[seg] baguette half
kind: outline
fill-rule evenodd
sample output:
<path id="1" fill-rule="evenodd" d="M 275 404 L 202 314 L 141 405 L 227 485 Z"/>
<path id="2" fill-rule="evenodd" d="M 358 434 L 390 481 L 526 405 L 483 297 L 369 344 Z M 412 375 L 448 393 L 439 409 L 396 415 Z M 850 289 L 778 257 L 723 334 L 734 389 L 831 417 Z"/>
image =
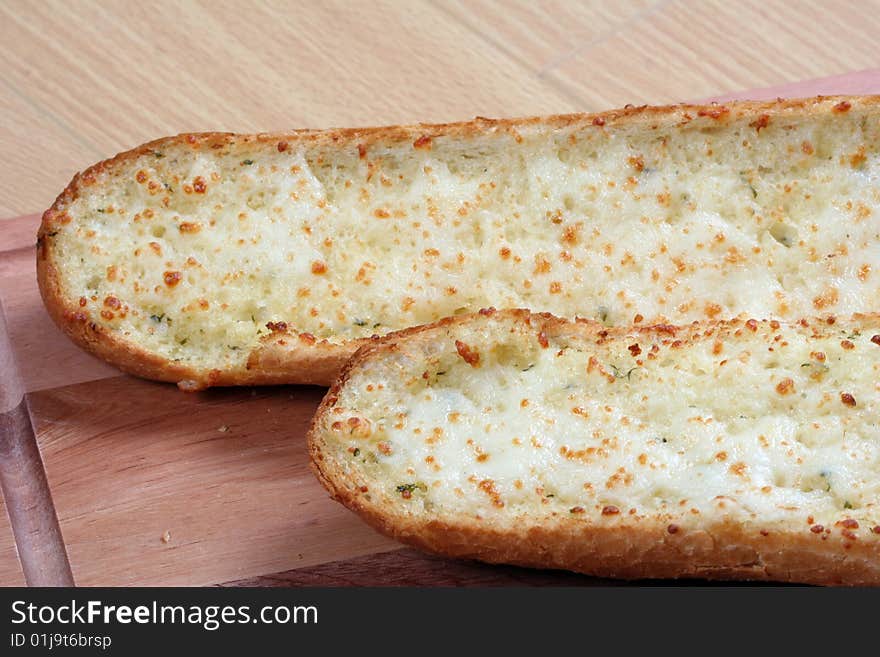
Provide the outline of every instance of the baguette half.
<path id="1" fill-rule="evenodd" d="M 387 337 L 359 350 L 325 398 L 310 430 L 309 445 L 314 470 L 331 495 L 383 532 L 406 543 L 444 555 L 625 578 L 702 577 L 851 585 L 880 585 L 880 316 L 860 316 L 844 321 L 814 320 L 793 324 L 756 320 L 617 328 L 520 311 L 488 311 L 476 316 L 449 319 Z"/>
<path id="2" fill-rule="evenodd" d="M 344 362 L 368 337 L 487 307 L 526 307 L 567 317 L 590 317 L 611 325 L 757 317 L 790 318 L 875 311 L 880 292 L 880 104 L 877 97 L 836 97 L 766 103 L 634 108 L 596 114 L 509 120 L 478 119 L 467 123 L 250 135 L 192 134 L 153 141 L 79 173 L 44 215 L 38 238 L 37 271 L 43 299 L 53 320 L 78 344 L 128 372 L 197 389 L 212 385 L 276 383 L 330 383 Z"/>

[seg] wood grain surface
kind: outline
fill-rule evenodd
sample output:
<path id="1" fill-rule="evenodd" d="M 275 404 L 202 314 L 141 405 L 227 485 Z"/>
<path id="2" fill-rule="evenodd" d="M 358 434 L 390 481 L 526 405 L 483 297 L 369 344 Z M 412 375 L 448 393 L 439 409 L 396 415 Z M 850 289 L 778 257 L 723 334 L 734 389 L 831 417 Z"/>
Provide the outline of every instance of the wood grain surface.
<path id="1" fill-rule="evenodd" d="M 483 586 L 576 586 L 621 585 L 626 582 L 576 575 L 562 571 L 529 569 L 502 565 L 490 565 L 472 561 L 455 561 L 425 554 L 409 548 L 404 548 L 381 553 L 326 563 L 258 577 L 228 582 L 225 586 L 291 587 L 296 586 L 458 586 L 464 587 Z"/>
<path id="2" fill-rule="evenodd" d="M 584 576 L 556 570 L 539 570 L 503 565 L 491 565 L 468 560 L 455 561 L 421 553 L 413 549 L 403 548 L 382 553 L 295 569 L 290 571 L 225 583 L 221 586 L 266 587 L 334 586 L 442 586 L 451 587 L 524 586 L 650 586 L 692 586 L 719 585 L 706 580 L 644 580 L 628 581 Z M 727 586 L 774 586 L 766 583 L 732 582 Z"/>
<path id="3" fill-rule="evenodd" d="M 880 59 L 880 0 L 490 0 L 348 0 L 247 2 L 239 0 L 113 2 L 4 0 L 0 7 L 0 179 L 0 218 L 45 210 L 77 170 L 152 138 L 185 131 L 226 130 L 251 132 L 292 128 L 381 124 L 595 110 L 631 103 L 667 103 L 876 67 Z"/>
<path id="4" fill-rule="evenodd" d="M 324 390 L 306 387 L 214 390 L 189 396 L 168 385 L 118 377 L 30 394 L 30 398 L 41 447 L 76 582 L 81 585 L 202 585 L 380 552 L 398 546 L 373 532 L 341 506 L 331 501 L 310 470 L 303 435 Z"/>
<path id="5" fill-rule="evenodd" d="M 706 2 L 634 0 L 625 2 L 330 2 L 36 3 L 8 0 L 0 8 L 0 134 L 0 216 L 25 215 L 0 221 L 0 292 L 14 355 L 36 428 L 36 443 L 77 584 L 393 585 L 592 584 L 605 582 L 568 574 L 450 562 L 399 548 L 329 499 L 308 470 L 302 435 L 323 390 L 304 387 L 220 390 L 186 396 L 173 387 L 129 378 L 77 349 L 50 323 L 35 288 L 33 243 L 39 215 L 79 168 L 148 139 L 188 130 L 259 130 L 460 119 L 478 114 L 504 116 L 600 109 L 632 102 L 669 102 L 687 99 L 880 92 L 880 69 L 801 83 L 799 79 L 864 69 L 880 62 L 879 2 Z M 0 584 L 21 584 L 24 580 L 6 512 L 0 509 Z"/>

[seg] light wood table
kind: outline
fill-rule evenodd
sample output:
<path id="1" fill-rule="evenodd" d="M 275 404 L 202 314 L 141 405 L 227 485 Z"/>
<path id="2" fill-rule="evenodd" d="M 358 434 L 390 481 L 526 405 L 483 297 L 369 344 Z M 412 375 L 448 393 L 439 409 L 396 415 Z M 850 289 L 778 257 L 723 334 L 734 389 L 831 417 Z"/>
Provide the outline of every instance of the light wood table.
<path id="1" fill-rule="evenodd" d="M 700 0 L 488 1 L 446 0 L 251 2 L 221 0 L 158 2 L 1 0 L 0 15 L 0 218 L 45 210 L 78 169 L 150 139 L 184 131 L 250 131 L 467 119 L 475 115 L 506 116 L 598 110 L 626 104 L 678 102 L 873 67 L 880 63 L 880 0 L 815 1 L 811 0 Z"/>
<path id="2" fill-rule="evenodd" d="M 79 584 L 207 584 L 233 581 L 264 584 L 379 584 L 590 583 L 588 578 L 447 562 L 400 549 L 328 499 L 308 471 L 301 435 L 323 390 L 303 387 L 225 390 L 182 396 L 175 388 L 125 377 L 71 345 L 48 320 L 35 287 L 33 241 L 39 216 L 78 169 L 147 140 L 172 133 L 202 130 L 254 131 L 426 121 L 598 110 L 631 103 L 659 103 L 734 95 L 738 90 L 774 87 L 747 96 L 880 92 L 880 70 L 807 85 L 782 86 L 801 80 L 876 67 L 880 61 L 880 2 L 718 2 L 633 0 L 625 2 L 439 2 L 161 3 L 0 0 L 0 218 L 0 293 L 40 455 L 34 467 L 43 468 L 63 536 L 54 543 L 55 554 L 66 554 Z M 0 585 L 24 582 L 10 526 L 0 507 Z"/>

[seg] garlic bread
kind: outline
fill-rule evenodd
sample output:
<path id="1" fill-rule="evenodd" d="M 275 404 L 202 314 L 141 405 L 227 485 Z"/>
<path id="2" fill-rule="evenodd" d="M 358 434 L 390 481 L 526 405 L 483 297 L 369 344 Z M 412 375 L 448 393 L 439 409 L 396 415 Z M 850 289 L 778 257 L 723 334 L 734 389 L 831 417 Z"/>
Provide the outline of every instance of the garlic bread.
<path id="1" fill-rule="evenodd" d="M 835 320 L 699 322 L 684 326 L 608 327 L 589 321 L 570 321 L 524 311 L 488 311 L 393 334 L 359 350 L 325 398 L 310 430 L 309 445 L 315 472 L 333 496 L 382 531 L 406 543 L 444 555 L 626 578 L 693 577 L 880 586 L 880 315 Z"/>
<path id="2" fill-rule="evenodd" d="M 37 270 L 42 294 L 51 317 L 80 345 L 128 372 L 197 389 L 212 385 L 272 383 L 330 383 L 346 359 L 370 337 L 486 307 L 523 307 L 615 325 L 754 317 L 790 320 L 808 316 L 875 311 L 880 292 L 880 105 L 877 97 L 835 97 L 765 103 L 629 108 L 605 113 L 510 120 L 477 119 L 467 123 L 250 135 L 190 134 L 155 141 L 100 163 L 77 175 L 44 216 L 38 239 Z"/>

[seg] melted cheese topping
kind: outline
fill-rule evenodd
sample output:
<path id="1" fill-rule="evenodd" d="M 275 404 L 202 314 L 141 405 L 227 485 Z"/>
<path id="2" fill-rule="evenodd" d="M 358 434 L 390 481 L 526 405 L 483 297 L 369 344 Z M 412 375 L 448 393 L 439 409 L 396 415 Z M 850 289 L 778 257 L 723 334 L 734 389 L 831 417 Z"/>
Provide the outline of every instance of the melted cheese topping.
<path id="1" fill-rule="evenodd" d="M 51 236 L 64 294 L 80 303 L 91 319 L 164 357 L 215 368 L 239 365 L 274 321 L 337 343 L 492 305 L 595 318 L 609 324 L 745 316 L 789 318 L 873 310 L 880 295 L 880 156 L 880 121 L 864 107 L 832 112 L 806 118 L 775 116 L 768 123 L 683 116 L 681 125 L 606 127 L 587 124 L 559 129 L 536 123 L 470 137 L 381 143 L 359 148 L 356 138 L 333 148 L 308 140 L 263 144 L 242 141 L 214 149 L 194 143 L 158 148 L 100 174 L 65 211 Z"/>
<path id="2" fill-rule="evenodd" d="M 729 517 L 736 522 L 788 524 L 800 532 L 854 518 L 864 540 L 880 540 L 872 531 L 880 522 L 880 322 L 875 319 L 839 327 L 795 328 L 768 322 L 740 322 L 718 328 L 692 327 L 670 334 L 654 331 L 600 339 L 567 334 L 545 337 L 537 326 L 480 318 L 449 333 L 442 328 L 419 336 L 420 343 L 357 365 L 329 415 L 321 437 L 354 480 L 368 483 L 369 495 L 401 500 L 404 514 L 427 511 L 438 518 L 486 518 L 494 522 L 514 522 L 526 515 L 575 517 L 597 520 L 609 515 L 666 518 L 684 526 L 705 524 L 703 517 Z"/>

